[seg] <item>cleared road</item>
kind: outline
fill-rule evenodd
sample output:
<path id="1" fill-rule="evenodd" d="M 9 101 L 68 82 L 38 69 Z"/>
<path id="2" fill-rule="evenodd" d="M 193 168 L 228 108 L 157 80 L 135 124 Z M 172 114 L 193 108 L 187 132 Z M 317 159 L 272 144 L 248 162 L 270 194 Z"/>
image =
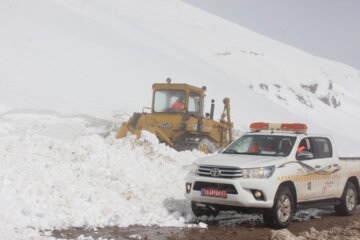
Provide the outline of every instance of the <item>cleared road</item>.
<path id="1" fill-rule="evenodd" d="M 231 218 L 204 222 L 209 225 L 207 229 L 195 228 L 168 228 L 152 227 L 134 226 L 126 228 L 112 227 L 99 228 L 95 230 L 79 228 L 63 230 L 56 230 L 52 232 L 54 237 L 71 239 L 76 238 L 82 235 L 86 237 L 114 239 L 136 239 L 161 240 L 198 240 L 202 239 L 215 240 L 223 239 L 232 240 L 250 239 L 267 240 L 269 239 L 271 229 L 267 228 L 259 217 L 254 216 L 248 221 L 239 221 L 235 218 Z M 357 212 L 354 216 L 348 217 L 339 217 L 328 211 L 321 215 L 321 219 L 311 219 L 307 221 L 294 221 L 288 229 L 296 235 L 300 234 L 305 231 L 309 231 L 313 226 L 317 231 L 328 230 L 333 230 L 337 227 L 336 231 L 333 231 L 334 239 L 338 237 L 342 239 L 360 239 L 360 227 L 357 221 L 360 221 L 360 211 L 359 208 Z"/>

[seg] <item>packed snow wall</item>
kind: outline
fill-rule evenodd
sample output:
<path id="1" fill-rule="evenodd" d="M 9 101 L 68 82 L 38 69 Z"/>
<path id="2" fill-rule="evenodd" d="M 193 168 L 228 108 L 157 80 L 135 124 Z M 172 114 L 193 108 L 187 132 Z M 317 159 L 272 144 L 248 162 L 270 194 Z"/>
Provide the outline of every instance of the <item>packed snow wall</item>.
<path id="1" fill-rule="evenodd" d="M 184 180 L 188 170 L 187 166 L 196 158 L 203 154 L 195 151 L 178 152 L 158 142 L 154 135 L 144 132 L 138 141 L 133 135 L 119 141 L 115 139 L 109 122 L 86 116 L 60 116 L 55 113 L 15 111 L 4 113 L 0 116 L 0 201 L 2 208 L 0 212 L 0 238 L 7 239 L 14 234 L 14 236 L 37 236 L 40 230 L 81 226 L 95 227 L 104 226 L 127 226 L 135 224 L 151 224 L 171 226 L 182 226 L 193 216 L 184 198 Z"/>

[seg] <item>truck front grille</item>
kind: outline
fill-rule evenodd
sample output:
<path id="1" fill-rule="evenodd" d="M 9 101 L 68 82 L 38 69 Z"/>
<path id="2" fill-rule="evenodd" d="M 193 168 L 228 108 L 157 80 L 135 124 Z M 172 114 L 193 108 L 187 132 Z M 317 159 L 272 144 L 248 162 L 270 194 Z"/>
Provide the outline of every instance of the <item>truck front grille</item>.
<path id="1" fill-rule="evenodd" d="M 238 194 L 238 193 L 235 187 L 231 184 L 214 183 L 206 182 L 200 182 L 198 181 L 194 183 L 193 190 L 200 191 L 203 189 L 214 189 L 226 191 L 229 194 Z"/>
<path id="2" fill-rule="evenodd" d="M 241 168 L 235 167 L 216 166 L 204 165 L 200 165 L 197 171 L 197 174 L 201 176 L 213 177 L 222 178 L 241 178 L 243 177 Z"/>

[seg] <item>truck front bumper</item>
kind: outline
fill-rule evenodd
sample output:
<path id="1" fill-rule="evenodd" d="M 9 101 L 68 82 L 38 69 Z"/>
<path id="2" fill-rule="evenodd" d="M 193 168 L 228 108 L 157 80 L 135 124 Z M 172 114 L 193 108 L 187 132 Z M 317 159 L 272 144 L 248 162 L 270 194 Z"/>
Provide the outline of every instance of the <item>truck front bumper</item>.
<path id="1" fill-rule="evenodd" d="M 187 199 L 194 202 L 230 206 L 244 208 L 270 208 L 273 206 L 273 202 L 278 186 L 278 182 L 274 178 L 264 179 L 233 179 L 209 177 L 205 177 L 189 174 L 186 181 L 186 191 L 185 195 Z M 202 185 L 208 188 L 223 190 L 232 185 L 237 191 L 229 191 L 226 198 L 203 196 L 201 189 Z M 255 195 L 256 192 L 261 192 L 261 197 L 256 199 Z M 221 187 L 225 185 L 225 188 Z"/>

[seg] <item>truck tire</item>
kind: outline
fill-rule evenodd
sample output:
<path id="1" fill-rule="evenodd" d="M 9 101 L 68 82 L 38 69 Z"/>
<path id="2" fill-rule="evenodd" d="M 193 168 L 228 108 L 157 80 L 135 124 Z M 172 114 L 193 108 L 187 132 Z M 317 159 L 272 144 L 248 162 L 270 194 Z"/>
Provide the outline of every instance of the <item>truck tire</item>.
<path id="1" fill-rule="evenodd" d="M 276 229 L 281 229 L 286 227 L 291 223 L 295 210 L 295 202 L 294 197 L 292 193 L 289 189 L 288 187 L 280 187 L 277 192 L 275 196 L 274 204 L 272 208 L 264 210 L 263 217 L 265 224 L 270 227 Z"/>
<path id="2" fill-rule="evenodd" d="M 210 208 L 211 207 L 205 206 L 206 207 L 199 206 L 194 202 L 192 202 L 191 205 L 192 211 L 193 213 L 196 217 L 207 216 L 209 217 L 212 216 L 216 217 L 219 213 L 219 210 Z"/>
<path id="3" fill-rule="evenodd" d="M 348 181 L 345 186 L 342 196 L 340 199 L 340 203 L 338 205 L 334 205 L 334 208 L 337 215 L 344 216 L 350 216 L 355 214 L 358 201 L 358 192 L 354 183 L 350 181 Z"/>

